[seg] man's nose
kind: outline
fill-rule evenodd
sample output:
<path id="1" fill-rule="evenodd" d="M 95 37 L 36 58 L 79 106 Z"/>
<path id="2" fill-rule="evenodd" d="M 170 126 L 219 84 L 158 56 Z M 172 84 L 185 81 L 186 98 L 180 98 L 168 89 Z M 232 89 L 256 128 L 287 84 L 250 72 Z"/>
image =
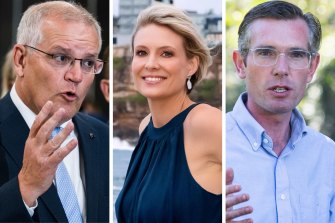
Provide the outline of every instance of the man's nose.
<path id="1" fill-rule="evenodd" d="M 66 79 L 76 83 L 80 83 L 82 80 L 84 75 L 81 66 L 81 60 L 77 59 L 78 60 L 74 59 L 69 65 L 69 67 L 66 73 L 65 77 Z"/>
<path id="2" fill-rule="evenodd" d="M 274 71 L 274 75 L 288 75 L 289 67 L 289 60 L 285 53 L 280 53 L 277 58 L 277 62 L 276 62 Z"/>

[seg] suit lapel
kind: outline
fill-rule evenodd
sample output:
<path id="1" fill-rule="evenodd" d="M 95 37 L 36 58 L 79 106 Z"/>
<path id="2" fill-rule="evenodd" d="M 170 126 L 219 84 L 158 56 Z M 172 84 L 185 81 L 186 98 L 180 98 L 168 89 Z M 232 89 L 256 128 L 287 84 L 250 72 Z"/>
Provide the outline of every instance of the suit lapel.
<path id="1" fill-rule="evenodd" d="M 4 116 L 3 115 L 0 121 L 1 141 L 3 148 L 7 151 L 9 155 L 14 161 L 17 167 L 17 170 L 10 170 L 13 176 L 17 176 L 22 166 L 23 156 L 25 143 L 27 138 L 29 134 L 29 128 L 23 118 L 19 112 L 16 108 L 8 94 L 5 99 L 1 103 L 0 112 L 8 113 L 10 115 Z M 39 201 L 38 211 L 39 215 L 39 220 L 42 221 L 46 219 L 50 221 L 50 213 L 59 222 L 66 222 L 67 220 L 66 216 L 60 201 L 55 187 L 53 185 L 38 199 Z M 45 209 L 49 209 L 47 213 Z"/>
<path id="2" fill-rule="evenodd" d="M 16 170 L 20 170 L 22 166 L 23 154 L 25 142 L 27 138 L 29 133 L 29 129 L 25 122 L 23 118 L 15 106 L 10 97 L 8 93 L 0 102 L 0 130 L 1 140 L 0 142 L 5 150 L 6 150 L 16 165 L 18 169 Z"/>
<path id="3" fill-rule="evenodd" d="M 21 169 L 22 165 L 24 148 L 25 142 L 27 138 L 29 133 L 29 129 L 19 112 L 17 110 L 17 114 L 14 114 L 10 116 L 6 120 L 2 122 L 0 127 L 1 131 L 1 142 L 4 148 L 15 162 L 19 170 Z"/>
<path id="4" fill-rule="evenodd" d="M 87 211 L 87 221 L 90 221 L 90 219 L 97 219 L 98 210 L 97 194 L 99 182 L 98 182 L 100 171 L 98 160 L 98 154 L 96 150 L 99 146 L 99 142 L 96 137 L 97 133 L 96 131 L 88 127 L 89 125 L 82 119 L 78 116 L 75 116 L 73 120 L 78 134 L 79 147 L 83 157 L 84 162 L 85 182 L 86 209 Z"/>
<path id="5" fill-rule="evenodd" d="M 50 188 L 40 197 L 41 201 L 45 204 L 46 208 L 51 212 L 57 221 L 58 222 L 68 222 L 65 212 L 63 208 L 60 200 L 58 196 L 56 187 L 55 187 L 53 183 Z M 44 218 L 43 213 L 40 213 L 40 219 L 42 222 Z"/>

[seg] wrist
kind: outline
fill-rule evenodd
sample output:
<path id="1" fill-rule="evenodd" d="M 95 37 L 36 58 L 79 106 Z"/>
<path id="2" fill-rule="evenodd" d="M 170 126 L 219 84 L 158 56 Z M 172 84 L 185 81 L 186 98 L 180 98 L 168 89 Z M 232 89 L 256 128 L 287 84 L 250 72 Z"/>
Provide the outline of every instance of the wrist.
<path id="1" fill-rule="evenodd" d="M 21 171 L 20 172 L 18 176 L 19 188 L 21 195 L 23 202 L 24 200 L 25 205 L 29 207 L 33 207 L 36 206 L 36 202 L 38 197 L 39 197 L 38 193 L 34 192 L 36 191 L 26 183 L 25 182 L 24 177 Z"/>

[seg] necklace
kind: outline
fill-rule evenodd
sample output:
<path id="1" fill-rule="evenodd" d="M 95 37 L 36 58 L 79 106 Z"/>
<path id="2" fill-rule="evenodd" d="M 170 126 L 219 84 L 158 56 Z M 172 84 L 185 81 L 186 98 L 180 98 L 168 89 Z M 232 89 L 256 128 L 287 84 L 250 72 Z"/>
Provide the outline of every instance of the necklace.
<path id="1" fill-rule="evenodd" d="M 183 100 L 180 108 L 180 112 L 179 113 L 183 111 L 184 103 L 186 99 L 186 94 Z"/>

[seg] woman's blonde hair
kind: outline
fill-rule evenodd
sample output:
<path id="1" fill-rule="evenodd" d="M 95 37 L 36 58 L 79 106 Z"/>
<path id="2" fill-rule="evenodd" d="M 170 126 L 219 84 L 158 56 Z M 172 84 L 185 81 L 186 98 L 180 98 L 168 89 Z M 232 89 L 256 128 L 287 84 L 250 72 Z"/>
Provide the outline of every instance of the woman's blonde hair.
<path id="1" fill-rule="evenodd" d="M 134 39 L 139 29 L 147 25 L 151 24 L 155 24 L 167 27 L 183 38 L 184 46 L 185 51 L 188 58 L 192 58 L 195 56 L 199 58 L 199 66 L 196 72 L 192 75 L 191 80 L 193 86 L 201 79 L 203 75 L 207 73 L 207 70 L 210 65 L 212 61 L 210 54 L 210 50 L 207 46 L 205 41 L 201 35 L 195 24 L 192 21 L 190 17 L 186 15 L 183 11 L 171 5 L 161 3 L 157 3 L 142 11 L 138 16 L 137 21 L 132 37 L 132 51 L 134 51 Z M 192 91 L 187 89 L 187 93 L 190 93 Z"/>

